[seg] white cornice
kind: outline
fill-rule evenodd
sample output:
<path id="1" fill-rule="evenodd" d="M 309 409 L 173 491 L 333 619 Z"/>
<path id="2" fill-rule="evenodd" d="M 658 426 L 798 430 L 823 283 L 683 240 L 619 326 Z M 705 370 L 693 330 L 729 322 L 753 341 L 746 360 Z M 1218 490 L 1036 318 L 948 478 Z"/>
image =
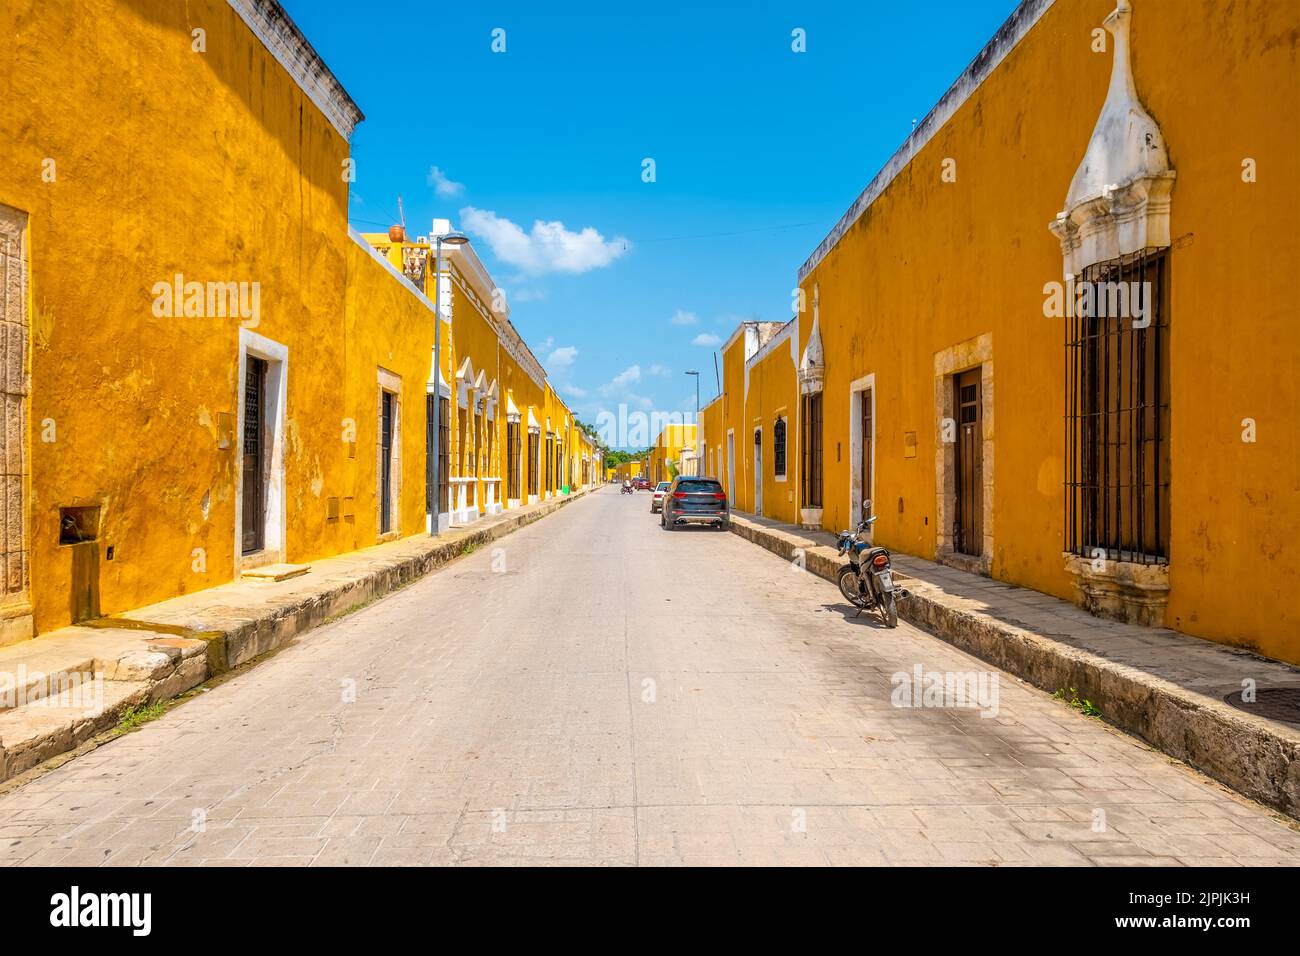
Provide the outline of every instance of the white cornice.
<path id="1" fill-rule="evenodd" d="M 960 76 L 916 127 L 901 146 L 857 198 L 798 272 L 798 281 L 802 282 L 824 259 L 844 235 L 921 150 L 969 98 L 1053 4 L 1056 0 L 1023 0 Z"/>
<path id="2" fill-rule="evenodd" d="M 303 91 L 321 111 L 345 140 L 349 140 L 355 126 L 365 118 L 357 105 L 277 0 L 227 0 L 230 6 L 248 26 L 253 33 L 294 79 Z"/>

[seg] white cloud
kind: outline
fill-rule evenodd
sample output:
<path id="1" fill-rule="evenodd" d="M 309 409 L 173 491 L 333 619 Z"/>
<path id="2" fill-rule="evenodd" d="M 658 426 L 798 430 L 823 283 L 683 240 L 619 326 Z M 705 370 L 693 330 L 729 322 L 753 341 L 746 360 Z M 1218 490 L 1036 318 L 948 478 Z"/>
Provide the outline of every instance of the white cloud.
<path id="1" fill-rule="evenodd" d="M 641 370 L 639 365 L 632 365 L 614 377 L 611 381 L 600 387 L 601 394 L 606 396 L 625 391 L 629 386 L 640 381 L 641 377 Z"/>
<path id="2" fill-rule="evenodd" d="M 648 374 L 659 377 L 669 377 L 671 374 L 671 370 L 667 367 L 661 364 L 652 364 L 648 370 Z"/>
<path id="3" fill-rule="evenodd" d="M 714 347 L 720 344 L 721 340 L 719 336 L 712 333 L 701 333 L 694 338 L 691 344 L 698 346 L 710 347 Z"/>
<path id="4" fill-rule="evenodd" d="M 671 319 L 671 323 L 675 325 L 694 325 L 698 323 L 698 318 L 694 313 L 681 310 L 677 310 Z"/>
<path id="5" fill-rule="evenodd" d="M 554 349 L 548 357 L 547 364 L 551 366 L 564 367 L 571 366 L 578 353 L 577 348 L 572 346 L 565 346 Z"/>
<path id="6" fill-rule="evenodd" d="M 541 300 L 545 298 L 546 294 L 544 290 L 528 288 L 520 288 L 514 292 L 512 297 L 514 302 L 519 303 Z"/>
<path id="7" fill-rule="evenodd" d="M 621 237 L 607 240 L 591 226 L 578 232 L 570 231 L 559 221 L 544 222 L 536 219 L 527 234 L 519 225 L 490 211 L 467 207 L 460 211 L 464 228 L 487 242 L 498 259 L 532 276 L 555 272 L 578 274 L 606 266 L 624 254 L 631 245 Z"/>
<path id="8" fill-rule="evenodd" d="M 568 394 L 580 399 L 586 398 L 588 394 L 586 390 L 571 384 L 567 384 L 562 386 L 561 385 L 561 390 Z"/>
<path id="9" fill-rule="evenodd" d="M 453 198 L 462 194 L 465 189 L 464 184 L 452 180 L 436 165 L 431 167 L 428 177 L 428 184 L 434 187 L 437 196 L 441 198 Z"/>

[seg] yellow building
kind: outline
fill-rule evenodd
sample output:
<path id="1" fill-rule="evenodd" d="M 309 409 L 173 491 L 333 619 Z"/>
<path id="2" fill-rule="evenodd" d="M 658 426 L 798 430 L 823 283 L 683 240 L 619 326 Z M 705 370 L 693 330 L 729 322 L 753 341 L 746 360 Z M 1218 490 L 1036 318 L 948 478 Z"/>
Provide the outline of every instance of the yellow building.
<path id="1" fill-rule="evenodd" d="M 0 72 L 10 84 L 0 122 L 0 262 L 6 416 L 0 643 L 217 585 L 263 564 L 298 564 L 427 530 L 425 471 L 430 399 L 440 393 L 446 405 L 446 498 L 438 510 L 449 523 L 506 506 L 504 460 L 518 465 L 516 503 L 535 499 L 541 459 L 525 457 L 524 429 L 542 430 L 546 372 L 492 302 L 494 286 L 469 246 L 447 250 L 442 321 L 412 243 L 379 250 L 348 228 L 349 138 L 362 114 L 301 33 L 273 0 L 114 0 L 69 5 L 15 0 L 0 7 Z M 442 376 L 431 372 L 435 328 L 442 328 Z M 508 421 L 518 454 L 503 458 Z M 141 63 L 167 82 L 141 82 Z M 87 134 L 87 117 L 112 137 Z"/>
<path id="2" fill-rule="evenodd" d="M 669 481 L 680 472 L 684 449 L 694 449 L 696 439 L 696 425 L 692 423 L 669 423 L 664 426 L 657 436 L 648 456 L 645 473 L 653 483 Z"/>
<path id="3" fill-rule="evenodd" d="M 1288 425 L 1300 401 L 1291 364 L 1299 343 L 1291 314 L 1300 233 L 1290 227 L 1300 210 L 1294 144 L 1300 141 L 1300 98 L 1269 93 L 1293 89 L 1300 6 L 1262 2 L 1220 5 L 1142 0 L 1026 0 L 846 212 L 798 273 L 803 306 L 792 322 L 797 365 L 730 343 L 724 350 L 724 395 L 705 412 L 705 446 L 720 453 L 739 508 L 754 509 L 752 427 L 767 430 L 795 395 L 793 472 L 798 521 L 831 531 L 849 526 L 871 501 L 877 543 L 1076 601 L 1096 613 L 1140 624 L 1159 624 L 1300 663 L 1297 544 L 1300 430 Z M 775 506 L 767 463 L 762 460 L 762 508 Z"/>

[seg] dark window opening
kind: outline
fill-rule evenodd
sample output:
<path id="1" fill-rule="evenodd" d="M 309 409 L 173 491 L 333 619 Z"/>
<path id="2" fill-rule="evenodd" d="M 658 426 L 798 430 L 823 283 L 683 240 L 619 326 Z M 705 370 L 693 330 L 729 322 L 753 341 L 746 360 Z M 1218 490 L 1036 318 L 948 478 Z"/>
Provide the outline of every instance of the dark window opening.
<path id="1" fill-rule="evenodd" d="M 773 460 L 775 477 L 785 478 L 787 472 L 786 457 L 786 420 L 778 417 L 773 427 Z"/>

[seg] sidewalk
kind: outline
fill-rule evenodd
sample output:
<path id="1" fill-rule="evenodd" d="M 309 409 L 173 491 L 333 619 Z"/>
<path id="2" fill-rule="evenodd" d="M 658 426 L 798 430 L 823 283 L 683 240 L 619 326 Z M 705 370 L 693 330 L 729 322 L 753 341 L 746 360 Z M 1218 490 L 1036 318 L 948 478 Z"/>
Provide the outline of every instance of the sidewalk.
<path id="1" fill-rule="evenodd" d="M 303 573 L 277 581 L 249 577 L 107 618 L 50 632 L 31 640 L 0 648 L 0 783 L 77 747 L 116 725 L 127 710 L 178 696 L 218 674 L 285 645 L 297 635 L 431 573 L 462 554 L 502 537 L 603 486 L 598 483 L 586 489 L 455 527 L 434 538 L 422 534 L 311 563 Z"/>
<path id="2" fill-rule="evenodd" d="M 893 554 L 895 577 L 910 595 L 899 603 L 900 617 L 959 648 L 1050 693 L 1071 688 L 1098 707 L 1106 720 L 1247 796 L 1300 819 L 1300 727 L 1241 710 L 1225 702 L 1225 696 L 1242 690 L 1244 680 L 1253 680 L 1258 691 L 1274 688 L 1300 688 L 1300 669 L 1237 649 L 1168 630 L 1127 625 L 1094 617 L 1067 601 L 911 556 Z M 836 555 L 833 535 L 733 512 L 731 531 L 791 561 L 802 548 L 806 570 L 833 581 L 842 560 Z"/>

